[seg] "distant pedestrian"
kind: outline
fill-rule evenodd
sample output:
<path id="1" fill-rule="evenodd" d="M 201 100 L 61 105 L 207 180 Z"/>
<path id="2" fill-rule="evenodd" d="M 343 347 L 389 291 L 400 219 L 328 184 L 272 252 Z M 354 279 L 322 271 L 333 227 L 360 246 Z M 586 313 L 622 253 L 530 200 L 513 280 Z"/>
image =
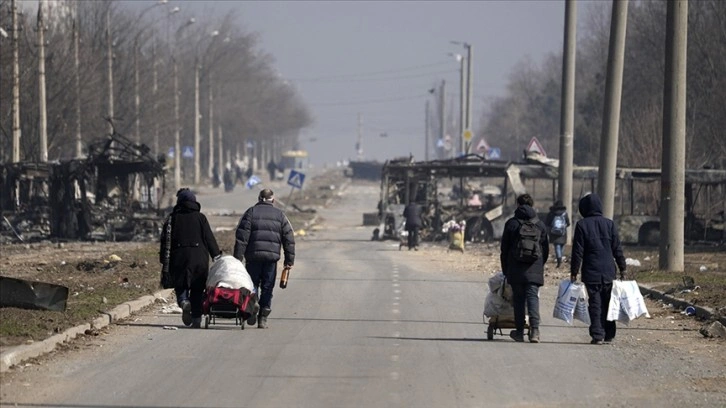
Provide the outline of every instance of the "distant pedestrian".
<path id="1" fill-rule="evenodd" d="M 172 213 L 168 217 L 162 229 L 160 252 L 160 261 L 168 273 L 168 279 L 161 284 L 166 288 L 174 288 L 178 304 L 182 310 L 182 320 L 185 325 L 197 328 L 201 327 L 202 305 L 204 292 L 206 285 L 210 257 L 214 258 L 222 254 L 206 218 L 200 211 L 201 205 L 197 202 L 194 194 L 187 188 L 182 188 L 177 193 L 177 202 Z"/>
<path id="2" fill-rule="evenodd" d="M 403 214 L 406 223 L 405 228 L 408 233 L 407 242 L 409 252 L 411 249 L 418 250 L 419 232 L 420 229 L 423 225 L 421 207 L 414 202 L 410 202 L 405 208 Z"/>
<path id="3" fill-rule="evenodd" d="M 271 302 L 275 284 L 277 263 L 280 259 L 280 250 L 284 252 L 284 266 L 289 269 L 294 265 L 295 251 L 295 245 L 293 229 L 285 214 L 279 209 L 273 206 L 275 200 L 273 191 L 269 189 L 263 189 L 258 195 L 258 203 L 248 209 L 241 218 L 236 230 L 236 238 L 234 250 L 234 255 L 237 259 L 245 261 L 247 270 L 260 296 L 260 310 L 259 315 L 248 320 L 249 324 L 254 324 L 255 319 L 259 328 L 268 328 L 267 319 L 271 312 Z"/>
<path id="4" fill-rule="evenodd" d="M 616 264 L 620 271 L 620 279 L 624 278 L 626 271 L 626 265 L 617 229 L 613 221 L 602 215 L 602 205 L 599 195 L 592 193 L 582 198 L 579 202 L 579 212 L 584 218 L 576 224 L 574 234 L 571 259 L 571 281 L 576 282 L 578 271 L 582 273 L 581 279 L 587 288 L 588 296 L 588 310 L 591 323 L 589 329 L 589 333 L 592 339 L 590 344 L 600 344 L 612 342 L 616 334 L 616 322 L 607 320 L 607 310 L 610 300 L 613 283 L 616 277 Z"/>
<path id="5" fill-rule="evenodd" d="M 524 194 L 517 197 L 517 207 L 513 217 L 506 221 L 501 239 L 501 251 L 500 258 L 502 270 L 508 282 L 512 286 L 515 329 L 510 332 L 510 337 L 518 342 L 524 342 L 525 306 L 529 316 L 529 341 L 533 343 L 539 343 L 540 337 L 539 289 L 544 283 L 544 265 L 548 258 L 549 246 L 546 227 L 542 221 L 538 219 L 533 200 L 529 194 Z"/>
<path id="6" fill-rule="evenodd" d="M 269 174 L 270 180 L 271 181 L 275 181 L 275 178 L 278 167 L 274 160 L 270 160 L 267 165 L 267 169 Z"/>
<path id="7" fill-rule="evenodd" d="M 570 225 L 570 220 L 567 213 L 567 209 L 560 200 L 558 200 L 550 207 L 550 211 L 547 216 L 545 223 L 549 231 L 549 239 L 555 248 L 556 265 L 558 269 L 560 267 L 563 259 L 563 249 L 567 242 L 567 230 Z"/>

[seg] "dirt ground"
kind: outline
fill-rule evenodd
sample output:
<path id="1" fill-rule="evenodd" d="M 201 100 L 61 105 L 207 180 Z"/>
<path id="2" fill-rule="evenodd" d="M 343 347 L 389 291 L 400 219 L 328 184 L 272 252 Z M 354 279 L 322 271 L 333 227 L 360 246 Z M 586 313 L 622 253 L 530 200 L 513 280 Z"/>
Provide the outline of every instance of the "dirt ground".
<path id="1" fill-rule="evenodd" d="M 100 314 L 124 302 L 158 292 L 160 267 L 158 242 L 78 242 L 54 243 L 48 241 L 32 244 L 0 245 L 0 275 L 61 285 L 70 288 L 66 312 L 58 312 L 12 308 L 0 308 L 0 350 L 16 345 L 42 340 L 76 325 L 88 322 Z M 319 219 L 316 209 L 333 202 L 346 179 L 341 170 L 331 170 L 308 181 L 307 189 L 292 195 L 289 205 L 294 204 L 305 212 L 288 209 L 287 214 L 298 234 L 304 234 L 304 225 Z M 223 253 L 233 253 L 233 231 L 222 231 L 214 233 Z M 114 261 L 114 255 L 121 259 Z"/>

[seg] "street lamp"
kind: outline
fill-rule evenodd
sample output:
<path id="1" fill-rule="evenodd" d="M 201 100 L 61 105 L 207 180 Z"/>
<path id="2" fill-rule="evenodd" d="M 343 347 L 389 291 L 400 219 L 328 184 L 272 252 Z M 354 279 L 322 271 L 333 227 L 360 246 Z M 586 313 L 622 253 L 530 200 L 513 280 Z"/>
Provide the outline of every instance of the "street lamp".
<path id="1" fill-rule="evenodd" d="M 174 176 L 175 186 L 177 190 L 181 187 L 181 163 L 180 140 L 180 134 L 181 128 L 179 114 L 179 97 L 178 74 L 178 63 L 174 52 L 177 45 L 179 36 L 182 31 L 194 23 L 195 19 L 191 18 L 183 25 L 178 28 L 175 34 L 174 46 L 172 50 L 173 71 L 174 93 L 174 126 L 175 132 L 174 161 Z"/>
<path id="2" fill-rule="evenodd" d="M 195 108 L 194 131 L 194 182 L 196 186 L 200 181 L 200 138 L 201 140 L 200 131 L 200 92 L 199 88 L 200 74 L 200 66 L 198 52 L 199 45 L 204 38 L 200 38 L 195 47 Z M 219 30 L 215 30 L 209 34 L 214 40 L 219 34 Z M 202 61 L 205 62 L 207 54 L 211 45 L 209 47 L 202 58 Z"/>
<path id="3" fill-rule="evenodd" d="M 467 62 L 466 73 L 466 80 L 467 84 L 466 93 L 466 103 L 465 118 L 464 122 L 465 126 L 465 131 L 471 132 L 472 120 L 472 97 L 473 89 L 472 66 L 472 45 L 469 43 L 461 41 L 450 41 L 451 44 L 463 46 L 467 51 L 466 62 Z M 470 141 L 467 141 L 465 153 L 468 153 L 470 145 Z"/>
<path id="4" fill-rule="evenodd" d="M 459 139 L 460 143 L 459 148 L 462 153 L 466 151 L 465 146 L 464 132 L 465 128 L 465 117 L 466 103 L 465 98 L 466 94 L 465 87 L 466 84 L 465 79 L 465 68 L 466 58 L 460 54 L 456 53 L 448 53 L 449 56 L 453 56 L 460 64 L 460 107 L 459 132 Z"/>

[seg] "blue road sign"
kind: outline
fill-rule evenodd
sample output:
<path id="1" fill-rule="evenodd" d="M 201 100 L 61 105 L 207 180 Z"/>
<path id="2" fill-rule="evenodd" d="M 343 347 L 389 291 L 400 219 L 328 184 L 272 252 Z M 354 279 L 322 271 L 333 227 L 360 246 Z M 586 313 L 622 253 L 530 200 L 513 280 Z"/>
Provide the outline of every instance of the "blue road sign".
<path id="1" fill-rule="evenodd" d="M 301 189 L 303 185 L 305 177 L 305 174 L 298 172 L 294 170 L 291 170 L 287 181 L 287 184 L 295 188 Z"/>
<path id="2" fill-rule="evenodd" d="M 255 185 L 259 184 L 261 180 L 257 176 L 253 175 L 247 180 L 247 181 L 245 185 L 247 189 L 252 189 Z"/>
<path id="3" fill-rule="evenodd" d="M 491 147 L 488 151 L 488 159 L 495 160 L 497 160 L 501 158 L 501 152 L 500 148 L 496 147 Z"/>
<path id="4" fill-rule="evenodd" d="M 175 155 L 174 147 L 170 147 L 167 154 L 168 157 L 173 159 Z"/>
<path id="5" fill-rule="evenodd" d="M 192 146 L 184 146 L 182 152 L 182 157 L 185 158 L 193 158 L 194 156 L 194 150 Z"/>

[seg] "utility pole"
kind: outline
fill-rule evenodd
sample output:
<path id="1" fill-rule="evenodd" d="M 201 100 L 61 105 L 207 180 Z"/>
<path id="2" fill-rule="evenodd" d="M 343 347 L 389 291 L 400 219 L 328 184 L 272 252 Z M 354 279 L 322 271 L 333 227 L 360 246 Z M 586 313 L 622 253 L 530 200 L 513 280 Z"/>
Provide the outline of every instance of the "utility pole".
<path id="1" fill-rule="evenodd" d="M 659 268 L 669 271 L 684 271 L 684 224 L 685 176 L 685 152 L 686 108 L 687 38 L 688 0 L 672 0 L 667 2 L 666 32 L 663 125 L 663 149 L 662 156 L 660 232 Z"/>
<path id="2" fill-rule="evenodd" d="M 12 162 L 16 163 L 20 161 L 20 140 L 21 136 L 20 119 L 20 85 L 18 36 L 17 5 L 17 0 L 11 0 L 12 28 L 13 67 L 12 112 Z"/>
<path id="3" fill-rule="evenodd" d="M 467 55 L 466 59 L 467 65 L 467 82 L 466 105 L 466 113 L 465 122 L 466 130 L 472 131 L 472 108 L 473 86 L 473 71 L 472 67 L 473 61 L 472 52 L 472 45 L 467 43 L 465 46 L 467 49 Z M 469 153 L 470 146 L 470 142 L 467 140 L 464 152 L 465 154 Z M 462 132 L 462 139 L 463 137 L 463 130 Z"/>
<path id="4" fill-rule="evenodd" d="M 429 152 L 430 146 L 430 140 L 429 117 L 429 104 L 430 106 L 429 100 L 426 100 L 425 107 L 425 159 L 427 162 L 430 158 Z"/>
<path id="5" fill-rule="evenodd" d="M 464 136 L 464 131 L 466 130 L 467 92 L 467 84 L 465 75 L 466 65 L 466 57 L 456 53 L 460 63 L 460 103 L 459 133 L 458 137 L 460 142 L 459 150 L 463 153 L 467 153 L 466 143 Z"/>
<path id="6" fill-rule="evenodd" d="M 199 63 L 198 58 L 195 58 L 195 104 L 194 115 L 195 113 L 194 122 L 194 184 L 197 185 L 200 183 L 200 112 L 199 79 Z"/>
<path id="7" fill-rule="evenodd" d="M 39 103 L 39 135 L 40 139 L 39 154 L 39 162 L 48 162 L 47 129 L 46 91 L 45 66 L 45 44 L 44 35 L 45 25 L 43 15 L 44 0 L 39 0 L 37 17 L 38 53 Z"/>
<path id="8" fill-rule="evenodd" d="M 114 107 L 113 84 L 113 43 L 111 25 L 111 5 L 109 2 L 106 17 L 107 43 L 107 70 L 108 92 L 108 105 L 107 109 L 109 135 L 113 134 L 114 126 L 113 128 Z"/>
<path id="9" fill-rule="evenodd" d="M 361 160 L 363 156 L 362 141 L 362 117 L 361 113 L 358 113 L 357 137 L 356 146 L 357 157 L 360 161 Z"/>
<path id="10" fill-rule="evenodd" d="M 209 152 L 208 175 L 211 181 L 213 177 L 214 167 L 214 138 L 213 115 L 213 104 L 212 81 L 212 75 L 210 74 L 208 78 L 209 83 L 208 86 L 208 124 L 209 146 Z"/>
<path id="11" fill-rule="evenodd" d="M 181 163 L 180 140 L 180 129 L 179 106 L 178 72 L 178 65 L 175 59 L 173 63 L 174 101 L 174 122 L 175 136 L 174 143 L 175 141 L 174 150 L 174 180 L 176 191 L 181 187 Z"/>
<path id="12" fill-rule="evenodd" d="M 135 96 L 134 100 L 135 114 L 135 142 L 139 144 L 141 143 L 140 126 L 140 108 L 139 73 L 138 58 L 139 54 L 138 39 L 138 35 L 134 42 L 134 86 Z"/>
<path id="13" fill-rule="evenodd" d="M 154 156 L 159 156 L 159 129 L 158 120 L 156 120 L 158 109 L 158 99 L 157 95 L 158 91 L 158 64 L 156 56 L 156 37 L 155 33 L 152 33 L 153 37 L 152 42 L 152 64 L 153 72 L 152 76 L 153 80 L 152 89 L 152 96 L 153 100 L 152 107 L 152 114 L 155 120 L 153 120 L 154 126 L 154 134 L 153 138 Z"/>
<path id="14" fill-rule="evenodd" d="M 558 197 L 571 213 L 574 213 L 572 195 L 573 175 L 573 142 L 574 120 L 576 37 L 576 27 L 577 5 L 576 0 L 566 0 L 565 7 L 565 22 L 561 103 L 559 164 L 558 187 Z M 571 229 L 567 229 L 568 241 L 572 235 Z"/>
<path id="15" fill-rule="evenodd" d="M 445 93 L 446 95 L 445 86 L 445 80 L 442 80 L 440 88 L 440 113 L 439 111 L 440 119 L 439 123 L 440 125 L 440 137 L 442 141 L 445 141 L 446 133 L 446 121 L 445 117 L 446 107 L 445 109 L 446 102 Z M 450 145 L 452 152 L 454 147 Z"/>
<path id="16" fill-rule="evenodd" d="M 614 212 L 615 184 L 617 160 L 623 74 L 626 29 L 627 25 L 627 13 L 629 0 L 613 0 L 609 45 L 605 100 L 600 147 L 599 165 L 597 190 L 603 205 L 603 215 L 608 218 L 612 218 Z"/>
<path id="17" fill-rule="evenodd" d="M 220 177 L 222 177 L 223 171 L 223 138 L 222 128 L 221 124 L 218 124 L 218 144 L 217 142 L 218 147 L 219 171 Z"/>
<path id="18" fill-rule="evenodd" d="M 76 112 L 76 135 L 75 158 L 79 160 L 82 156 L 82 152 L 81 101 L 80 70 L 80 63 L 79 52 L 80 42 L 79 11 L 78 2 L 75 3 L 75 17 L 73 23 L 74 60 L 75 74 L 76 100 L 76 104 L 75 108 Z"/>

